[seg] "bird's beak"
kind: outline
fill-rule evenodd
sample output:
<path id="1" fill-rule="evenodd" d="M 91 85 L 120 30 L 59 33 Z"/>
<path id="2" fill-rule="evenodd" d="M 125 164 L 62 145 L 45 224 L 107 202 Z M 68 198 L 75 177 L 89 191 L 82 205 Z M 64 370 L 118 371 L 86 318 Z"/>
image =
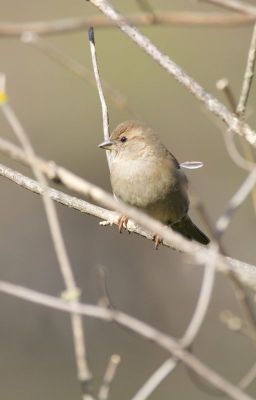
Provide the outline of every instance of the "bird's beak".
<path id="1" fill-rule="evenodd" d="M 98 145 L 98 147 L 106 150 L 111 150 L 114 144 L 114 142 L 110 140 L 105 140 L 107 141 L 104 141 Z"/>

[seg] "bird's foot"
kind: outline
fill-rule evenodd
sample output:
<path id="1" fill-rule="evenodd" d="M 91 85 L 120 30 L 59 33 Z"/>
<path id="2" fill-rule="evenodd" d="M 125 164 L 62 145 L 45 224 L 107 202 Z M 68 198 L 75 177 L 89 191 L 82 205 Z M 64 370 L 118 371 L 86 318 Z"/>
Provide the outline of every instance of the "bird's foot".
<path id="1" fill-rule="evenodd" d="M 159 236 L 158 235 L 154 235 L 152 240 L 154 241 L 155 245 L 155 249 L 157 250 L 159 246 L 159 245 L 163 243 L 163 239 Z"/>
<path id="2" fill-rule="evenodd" d="M 125 228 L 123 229 L 127 229 L 128 217 L 127 217 L 123 215 L 124 216 L 121 216 L 118 220 L 118 228 L 120 233 L 122 233 L 122 229 Z"/>

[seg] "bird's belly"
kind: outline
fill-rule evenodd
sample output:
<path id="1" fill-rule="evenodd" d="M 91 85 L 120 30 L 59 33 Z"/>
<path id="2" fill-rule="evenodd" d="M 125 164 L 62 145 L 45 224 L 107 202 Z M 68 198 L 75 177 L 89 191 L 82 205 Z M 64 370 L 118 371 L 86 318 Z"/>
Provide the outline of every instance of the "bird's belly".
<path id="1" fill-rule="evenodd" d="M 115 195 L 123 201 L 142 210 L 154 218 L 164 223 L 172 223 L 177 221 L 183 217 L 186 213 L 188 208 L 188 200 L 186 192 L 183 187 L 178 176 L 172 173 L 168 174 L 161 174 L 161 169 L 151 167 L 152 164 L 138 161 L 129 162 L 129 166 L 118 163 L 118 169 L 113 163 L 111 174 L 111 182 Z"/>

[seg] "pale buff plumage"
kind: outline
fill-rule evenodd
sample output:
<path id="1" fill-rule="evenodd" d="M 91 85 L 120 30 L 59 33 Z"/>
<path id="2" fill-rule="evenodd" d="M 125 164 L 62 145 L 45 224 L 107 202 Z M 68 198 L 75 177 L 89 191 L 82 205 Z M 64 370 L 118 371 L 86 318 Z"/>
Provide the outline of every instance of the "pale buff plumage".
<path id="1" fill-rule="evenodd" d="M 207 244 L 209 240 L 193 223 L 188 216 L 189 201 L 187 191 L 187 179 L 177 160 L 175 158 L 160 141 L 157 135 L 149 128 L 140 123 L 133 121 L 126 121 L 117 126 L 110 136 L 110 140 L 101 144 L 100 147 L 104 148 L 111 151 L 110 177 L 114 194 L 123 201 L 142 210 L 151 216 L 165 224 L 171 225 L 176 230 L 188 238 L 196 240 L 203 244 Z"/>

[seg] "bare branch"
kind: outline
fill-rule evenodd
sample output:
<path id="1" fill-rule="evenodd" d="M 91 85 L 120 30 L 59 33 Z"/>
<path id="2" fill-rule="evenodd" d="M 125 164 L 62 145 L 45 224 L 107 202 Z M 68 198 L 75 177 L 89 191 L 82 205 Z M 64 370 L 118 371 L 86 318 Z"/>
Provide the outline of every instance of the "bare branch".
<path id="1" fill-rule="evenodd" d="M 140 216 L 140 221 L 147 221 L 147 231 L 140 227 L 131 220 L 128 221 L 128 231 L 135 232 L 151 240 L 153 236 L 152 232 L 159 231 L 159 235 L 165 239 L 164 244 L 180 250 L 192 255 L 195 259 L 200 258 L 198 253 L 199 249 L 203 254 L 207 254 L 208 249 L 204 248 L 193 242 L 188 241 L 165 226 L 138 211 L 134 214 L 134 209 L 127 205 L 124 205 L 121 201 L 117 202 L 108 194 L 104 191 L 80 178 L 61 167 L 53 163 L 37 158 L 38 164 L 44 173 L 50 178 L 58 178 L 69 188 L 101 203 L 104 203 L 105 207 L 112 208 L 136 220 L 135 214 Z M 107 221 L 107 225 L 117 224 L 118 218 L 118 214 L 93 205 L 87 202 L 68 195 L 53 189 L 48 189 L 48 194 L 54 200 L 62 204 L 80 211 L 103 219 Z M 217 271 L 227 274 L 231 266 L 237 276 L 246 287 L 256 290 L 256 272 L 255 267 L 229 257 L 220 257 L 217 262 Z M 19 185 L 37 194 L 42 194 L 42 188 L 38 183 L 27 177 L 11 169 L 0 164 L 0 175 L 5 177 Z M 24 154 L 18 147 L 2 139 L 0 139 L 0 151 L 28 165 L 29 163 Z M 76 178 L 72 183 L 72 177 Z M 164 230 L 159 230 L 160 226 Z"/>
<path id="2" fill-rule="evenodd" d="M 216 227 L 216 234 L 220 237 L 224 232 L 227 228 L 235 211 L 244 201 L 253 189 L 256 183 L 256 166 L 254 169 L 248 176 L 238 190 L 232 197 L 229 202 L 226 208 L 221 217 L 217 220 Z"/>
<path id="3" fill-rule="evenodd" d="M 107 140 L 109 139 L 109 117 L 108 110 L 104 95 L 100 78 L 99 71 L 97 63 L 96 50 L 94 35 L 94 31 L 93 27 L 90 27 L 88 31 L 90 45 L 92 61 L 95 78 L 100 100 L 102 112 L 102 116 L 103 128 L 104 139 Z M 106 152 L 107 162 L 108 160 L 108 164 L 110 167 L 111 160 L 111 156 L 110 152 Z"/>
<path id="4" fill-rule="evenodd" d="M 226 97 L 231 110 L 234 113 L 236 113 L 237 103 L 233 91 L 231 90 L 229 82 L 227 78 L 220 78 L 216 83 L 216 88 L 224 93 Z"/>
<path id="5" fill-rule="evenodd" d="M 75 311 L 82 315 L 86 315 L 90 317 L 97 318 L 105 321 L 114 322 L 123 327 L 124 327 L 146 339 L 156 344 L 177 358 L 193 371 L 199 376 L 205 379 L 215 387 L 234 400 L 253 400 L 253 398 L 242 391 L 199 360 L 195 356 L 183 349 L 181 345 L 171 337 L 143 322 L 120 311 L 111 310 L 97 306 L 78 303 L 74 308 L 74 304 L 66 303 L 64 300 L 29 289 L 2 281 L 0 281 L 0 291 L 7 294 L 29 301 L 59 310 L 71 313 Z"/>
<path id="6" fill-rule="evenodd" d="M 247 388 L 256 378 L 256 362 L 249 370 L 240 381 L 239 383 L 239 387 L 243 390 Z"/>
<path id="7" fill-rule="evenodd" d="M 215 98 L 210 94 L 183 70 L 166 55 L 161 52 L 148 38 L 140 33 L 135 27 L 131 26 L 123 16 L 116 12 L 107 0 L 90 0 L 97 8 L 117 24 L 122 31 L 160 65 L 190 92 L 205 106 L 208 111 L 217 116 L 232 130 L 239 135 L 243 135 L 249 143 L 256 147 L 256 133 L 250 128 L 248 124 L 243 124 L 243 128 L 241 131 L 241 124 L 240 120 Z"/>
<path id="8" fill-rule="evenodd" d="M 116 23 L 103 16 L 97 15 L 98 16 L 66 18 L 50 21 L 26 22 L 0 22 L 0 37 L 20 37 L 23 33 L 28 32 L 36 33 L 42 35 L 52 35 L 76 32 L 87 29 L 91 26 L 98 28 L 111 28 L 116 27 Z M 231 14 L 212 12 L 210 13 L 196 12 L 160 11 L 156 10 L 154 24 L 158 25 L 175 26 L 202 26 L 231 27 L 243 25 L 253 24 L 256 18 L 252 15 L 240 14 Z M 127 16 L 131 23 L 138 26 L 148 26 L 152 25 L 152 13 L 140 13 L 138 14 L 132 14 Z"/>
<path id="9" fill-rule="evenodd" d="M 242 88 L 240 97 L 236 112 L 238 116 L 242 119 L 244 120 L 246 107 L 254 75 L 255 62 L 256 58 L 256 25 L 255 23 L 254 27 L 250 45 L 245 73 Z"/>
<path id="10" fill-rule="evenodd" d="M 144 400 L 148 398 L 163 381 L 176 367 L 177 365 L 177 360 L 171 358 L 167 360 L 166 360 L 150 377 L 134 396 L 133 396 L 131 400 Z"/>

